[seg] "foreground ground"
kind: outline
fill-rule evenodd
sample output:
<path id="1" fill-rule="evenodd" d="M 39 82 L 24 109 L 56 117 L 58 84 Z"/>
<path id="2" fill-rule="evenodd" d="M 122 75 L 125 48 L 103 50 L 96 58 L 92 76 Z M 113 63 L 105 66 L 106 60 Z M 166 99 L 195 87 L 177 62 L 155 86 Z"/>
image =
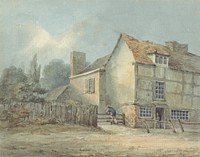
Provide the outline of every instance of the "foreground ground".
<path id="1" fill-rule="evenodd" d="M 128 128 L 123 126 L 107 125 L 101 125 L 99 129 L 68 125 L 29 125 L 25 127 L 19 127 L 0 130 L 0 157 L 81 157 L 90 157 L 94 156 L 99 157 L 147 157 L 200 157 L 200 133 L 187 133 L 189 132 L 173 134 L 171 130 L 151 130 L 151 134 L 147 134 L 145 130 Z"/>

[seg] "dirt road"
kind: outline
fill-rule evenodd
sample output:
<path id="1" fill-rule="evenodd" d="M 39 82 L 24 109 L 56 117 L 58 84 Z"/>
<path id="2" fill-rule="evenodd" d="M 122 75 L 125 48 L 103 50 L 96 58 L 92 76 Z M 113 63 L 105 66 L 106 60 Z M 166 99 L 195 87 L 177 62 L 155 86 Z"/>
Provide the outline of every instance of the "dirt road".
<path id="1" fill-rule="evenodd" d="M 66 126 L 58 125 L 44 125 L 40 126 L 28 125 L 30 126 L 10 129 L 0 129 L 0 156 L 3 157 L 81 157 L 90 157 L 94 156 L 99 157 L 144 157 L 200 157 L 200 133 L 179 133 L 175 134 L 170 130 L 151 130 L 151 134 L 147 134 L 145 130 L 128 128 L 123 126 L 107 125 L 101 125 L 101 129 L 97 129 L 77 126 L 65 125 Z"/>

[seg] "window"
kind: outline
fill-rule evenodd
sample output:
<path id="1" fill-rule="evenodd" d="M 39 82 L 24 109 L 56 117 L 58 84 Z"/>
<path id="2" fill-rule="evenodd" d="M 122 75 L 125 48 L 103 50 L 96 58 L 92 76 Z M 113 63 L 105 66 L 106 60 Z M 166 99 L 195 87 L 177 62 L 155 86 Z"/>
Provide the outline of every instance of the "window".
<path id="1" fill-rule="evenodd" d="M 151 108 L 147 107 L 140 107 L 140 117 L 144 117 L 151 118 L 152 116 L 152 112 Z"/>
<path id="2" fill-rule="evenodd" d="M 171 110 L 171 119 L 173 119 L 178 120 L 176 119 L 184 120 L 188 120 L 189 118 L 188 114 L 189 116 L 189 112 L 187 111 L 173 110 Z"/>
<path id="3" fill-rule="evenodd" d="M 164 64 L 167 64 L 167 57 L 164 57 Z"/>
<path id="4" fill-rule="evenodd" d="M 86 93 L 94 93 L 95 91 L 95 78 L 90 78 L 92 79 L 86 79 L 85 82 L 85 89 Z"/>
<path id="5" fill-rule="evenodd" d="M 163 64 L 167 65 L 167 57 L 166 56 L 156 55 L 155 62 L 155 63 L 159 64 Z"/>
<path id="6" fill-rule="evenodd" d="M 155 86 L 155 99 L 164 99 L 164 82 L 162 82 L 156 81 Z"/>

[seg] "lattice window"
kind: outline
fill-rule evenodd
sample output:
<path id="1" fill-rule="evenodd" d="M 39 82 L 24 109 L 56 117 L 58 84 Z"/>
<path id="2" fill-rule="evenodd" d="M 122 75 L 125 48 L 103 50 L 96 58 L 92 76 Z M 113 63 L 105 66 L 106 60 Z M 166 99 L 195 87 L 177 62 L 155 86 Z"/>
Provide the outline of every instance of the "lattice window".
<path id="1" fill-rule="evenodd" d="M 166 56 L 156 55 L 155 62 L 155 63 L 160 64 L 168 64 L 167 57 Z"/>
<path id="2" fill-rule="evenodd" d="M 177 119 L 184 120 L 188 120 L 189 118 L 189 112 L 187 111 L 173 110 L 171 110 L 171 119 L 179 120 Z"/>
<path id="3" fill-rule="evenodd" d="M 152 109 L 149 107 L 140 107 L 140 117 L 144 117 L 151 118 L 152 116 Z"/>
<path id="4" fill-rule="evenodd" d="M 164 99 L 164 82 L 156 81 L 155 86 L 155 99 Z"/>

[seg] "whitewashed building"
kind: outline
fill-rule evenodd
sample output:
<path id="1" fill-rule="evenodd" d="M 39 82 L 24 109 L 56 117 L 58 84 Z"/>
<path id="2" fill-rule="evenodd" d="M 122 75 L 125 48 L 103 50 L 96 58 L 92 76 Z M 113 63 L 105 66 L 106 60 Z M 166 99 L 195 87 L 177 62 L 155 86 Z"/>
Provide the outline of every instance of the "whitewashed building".
<path id="1" fill-rule="evenodd" d="M 170 120 L 170 119 L 175 120 L 179 119 L 183 121 L 192 122 L 200 121 L 200 57 L 188 52 L 188 45 L 179 43 L 175 41 L 167 42 L 163 45 L 158 44 L 151 42 L 138 40 L 128 35 L 122 33 L 119 38 L 115 47 L 112 53 L 104 57 L 98 59 L 89 66 L 85 67 L 85 54 L 80 52 L 71 52 L 71 73 L 70 84 L 74 91 L 74 99 L 92 104 L 99 105 L 99 112 L 103 112 L 108 104 L 114 107 L 120 112 L 124 112 L 130 124 L 136 127 L 142 126 L 141 119 L 146 119 L 153 128 L 154 122 L 157 114 L 163 122 L 161 127 L 164 128 L 168 127 L 166 122 Z"/>

